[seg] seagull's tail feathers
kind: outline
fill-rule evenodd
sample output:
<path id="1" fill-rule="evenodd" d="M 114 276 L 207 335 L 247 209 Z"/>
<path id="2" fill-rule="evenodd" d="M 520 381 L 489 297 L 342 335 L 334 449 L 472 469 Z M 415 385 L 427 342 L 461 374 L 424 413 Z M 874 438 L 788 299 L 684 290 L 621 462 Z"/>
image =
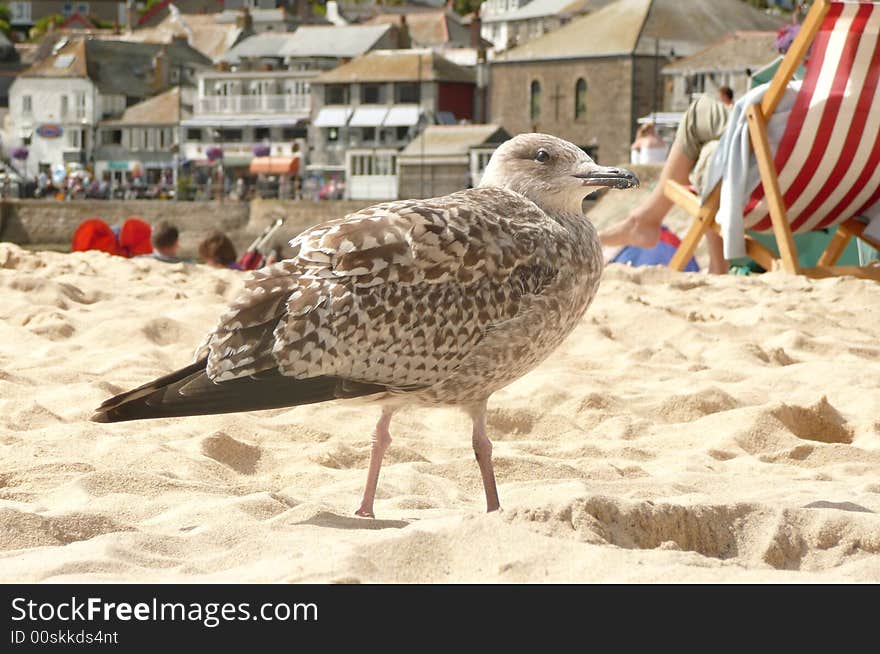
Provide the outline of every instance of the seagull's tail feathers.
<path id="1" fill-rule="evenodd" d="M 105 401 L 90 419 L 96 422 L 116 422 L 144 419 L 204 415 L 290 407 L 336 399 L 356 397 L 380 393 L 388 390 L 385 386 L 356 382 L 336 377 L 325 376 L 302 379 L 284 376 L 275 368 L 249 376 L 216 383 L 206 375 L 206 358 L 196 363 Z"/>

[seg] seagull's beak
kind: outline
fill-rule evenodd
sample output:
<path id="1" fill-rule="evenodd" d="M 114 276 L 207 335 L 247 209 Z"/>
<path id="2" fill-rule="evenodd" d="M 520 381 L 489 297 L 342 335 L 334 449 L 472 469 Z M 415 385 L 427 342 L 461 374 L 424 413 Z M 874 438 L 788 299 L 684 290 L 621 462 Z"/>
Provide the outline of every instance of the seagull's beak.
<path id="1" fill-rule="evenodd" d="M 581 180 L 583 186 L 607 187 L 619 189 L 625 189 L 639 186 L 639 179 L 634 173 L 628 170 L 620 168 L 599 166 L 594 163 L 592 163 L 582 168 L 582 172 L 577 172 L 573 176 Z"/>

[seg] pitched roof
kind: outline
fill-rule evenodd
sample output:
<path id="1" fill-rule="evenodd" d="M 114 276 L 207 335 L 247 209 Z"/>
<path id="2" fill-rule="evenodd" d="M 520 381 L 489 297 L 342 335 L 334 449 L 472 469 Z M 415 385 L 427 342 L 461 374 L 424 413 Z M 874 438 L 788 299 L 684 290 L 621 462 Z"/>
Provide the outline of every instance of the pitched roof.
<path id="1" fill-rule="evenodd" d="M 88 77 L 88 72 L 86 54 L 86 41 L 81 39 L 67 41 L 61 48 L 53 49 L 52 54 L 37 61 L 18 76 L 20 77 L 49 77 L 82 78 Z"/>
<path id="2" fill-rule="evenodd" d="M 408 50 L 378 50 L 370 52 L 349 62 L 316 77 L 311 83 L 348 83 L 366 81 L 370 82 L 389 81 L 421 81 L 475 82 L 474 72 L 453 63 L 434 51 L 428 50 L 406 49 Z"/>
<path id="3" fill-rule="evenodd" d="M 318 26 L 309 25 L 301 26 L 294 32 L 282 33 L 265 33 L 248 37 L 229 50 L 220 60 L 230 63 L 239 63 L 242 59 L 267 57 L 280 58 L 302 58 L 306 57 L 351 58 L 360 55 L 369 50 L 392 29 L 391 25 Z"/>
<path id="4" fill-rule="evenodd" d="M 154 60 L 161 50 L 173 62 L 207 66 L 211 63 L 207 57 L 185 44 L 176 41 L 169 44 L 143 43 L 114 39 L 87 39 L 81 37 L 68 39 L 61 47 L 57 45 L 51 54 L 20 73 L 19 77 L 71 77 L 91 79 L 103 93 L 124 95 L 130 97 L 146 97 L 154 94 L 153 78 Z"/>
<path id="5" fill-rule="evenodd" d="M 180 87 L 174 87 L 166 91 L 129 107 L 124 112 L 119 118 L 103 121 L 103 125 L 159 125 L 176 124 L 180 118 Z"/>
<path id="6" fill-rule="evenodd" d="M 174 37 L 187 37 L 191 46 L 212 60 L 216 62 L 241 39 L 252 33 L 245 30 L 234 23 L 218 23 L 214 14 L 181 14 L 181 19 L 189 30 L 190 34 L 170 13 L 158 24 L 152 27 L 141 28 L 127 34 L 123 38 L 137 41 L 167 43 Z"/>
<path id="7" fill-rule="evenodd" d="M 498 125 L 494 124 L 475 124 L 471 125 L 430 125 L 401 152 L 401 156 L 447 156 L 466 155 L 471 148 L 492 144 L 499 144 L 511 138 L 510 134 Z"/>
<path id="8" fill-rule="evenodd" d="M 405 16 L 406 25 L 413 45 L 419 47 L 442 46 L 449 44 L 463 46 L 470 45 L 470 29 L 461 22 L 456 13 L 443 10 L 435 11 L 420 11 L 401 14 L 383 13 L 369 20 L 364 24 L 391 24 L 401 27 L 401 17 Z"/>
<path id="9" fill-rule="evenodd" d="M 763 30 L 776 29 L 784 22 L 783 18 L 765 14 L 743 3 L 726 0 L 704 0 L 694 3 L 677 0 L 617 0 L 591 13 L 574 19 L 565 26 L 509 50 L 495 59 L 497 63 L 516 61 L 570 59 L 638 54 L 653 55 L 659 42 L 662 54 L 672 50 L 679 55 L 689 55 L 731 32 L 738 30 Z"/>
<path id="10" fill-rule="evenodd" d="M 776 32 L 752 32 L 740 31 L 725 37 L 692 55 L 685 57 L 665 66 L 661 72 L 665 74 L 710 72 L 714 71 L 741 71 L 760 68 L 778 57 L 779 53 L 775 46 Z"/>

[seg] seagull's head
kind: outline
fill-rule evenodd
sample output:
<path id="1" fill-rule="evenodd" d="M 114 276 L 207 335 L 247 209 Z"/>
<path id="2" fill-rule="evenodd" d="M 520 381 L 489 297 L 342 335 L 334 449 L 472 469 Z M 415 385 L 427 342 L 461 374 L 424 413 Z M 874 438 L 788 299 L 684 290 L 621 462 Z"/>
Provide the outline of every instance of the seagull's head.
<path id="1" fill-rule="evenodd" d="M 639 180 L 632 172 L 622 168 L 599 166 L 582 149 L 567 141 L 550 135 L 535 133 L 518 135 L 499 146 L 493 154 L 480 181 L 479 187 L 501 187 L 522 194 L 547 211 L 582 214 L 582 200 L 598 188 L 607 187 L 623 189 L 639 186 Z"/>

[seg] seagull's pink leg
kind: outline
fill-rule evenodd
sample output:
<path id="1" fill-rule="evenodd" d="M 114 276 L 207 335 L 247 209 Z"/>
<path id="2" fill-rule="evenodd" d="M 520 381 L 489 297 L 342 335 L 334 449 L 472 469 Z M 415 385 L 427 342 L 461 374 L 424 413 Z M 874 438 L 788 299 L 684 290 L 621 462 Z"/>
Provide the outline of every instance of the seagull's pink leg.
<path id="1" fill-rule="evenodd" d="M 480 406 L 475 408 L 471 413 L 473 420 L 473 449 L 481 472 L 487 503 L 487 512 L 497 511 L 500 507 L 492 460 L 492 445 L 486 434 L 486 404 L 484 403 Z"/>
<path id="2" fill-rule="evenodd" d="M 382 461 L 385 453 L 392 440 L 389 428 L 394 409 L 384 408 L 382 414 L 377 424 L 372 440 L 372 447 L 367 481 L 362 501 L 359 509 L 355 512 L 357 516 L 374 518 L 373 507 Z"/>

